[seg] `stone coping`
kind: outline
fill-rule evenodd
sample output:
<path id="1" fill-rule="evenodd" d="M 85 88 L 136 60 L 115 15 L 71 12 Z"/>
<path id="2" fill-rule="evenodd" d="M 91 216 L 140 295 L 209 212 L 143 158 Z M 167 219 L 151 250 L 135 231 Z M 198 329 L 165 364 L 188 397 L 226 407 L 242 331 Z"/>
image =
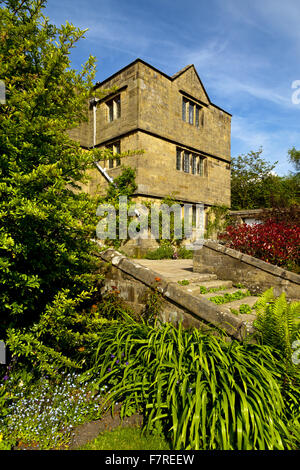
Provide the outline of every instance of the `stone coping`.
<path id="1" fill-rule="evenodd" d="M 255 267 L 269 273 L 273 275 L 300 285 L 300 275 L 297 274 L 284 269 L 278 266 L 271 264 L 259 259 L 227 247 L 217 242 L 211 241 L 205 241 L 203 245 L 204 246 L 215 251 L 229 256 L 247 264 Z M 196 250 L 195 254 L 198 252 Z"/>
<path id="2" fill-rule="evenodd" d="M 233 210 L 229 211 L 229 214 L 235 216 L 235 215 L 240 216 L 257 215 L 261 214 L 264 210 L 265 209 L 246 209 L 244 210 Z"/>
<path id="3" fill-rule="evenodd" d="M 195 296 L 185 291 L 178 283 L 170 281 L 163 277 L 160 273 L 156 272 L 149 268 L 141 265 L 123 255 L 115 250 L 110 248 L 100 253 L 100 257 L 106 262 L 110 263 L 114 266 L 137 280 L 150 287 L 157 287 L 158 291 L 167 299 L 175 303 L 194 315 L 197 318 L 206 322 L 214 326 L 239 340 L 243 340 L 247 336 L 255 334 L 255 330 L 251 322 L 243 320 L 237 316 L 231 313 L 230 309 L 223 305 L 217 305 L 204 298 Z"/>

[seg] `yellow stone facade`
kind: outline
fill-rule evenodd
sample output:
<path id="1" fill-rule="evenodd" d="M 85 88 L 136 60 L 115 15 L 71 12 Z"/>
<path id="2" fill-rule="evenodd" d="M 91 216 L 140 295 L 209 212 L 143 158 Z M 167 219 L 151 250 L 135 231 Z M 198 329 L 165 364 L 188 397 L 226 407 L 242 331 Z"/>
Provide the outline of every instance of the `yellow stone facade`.
<path id="1" fill-rule="evenodd" d="M 71 136 L 79 141 L 84 148 L 105 147 L 115 144 L 120 146 L 120 151 L 144 150 L 143 154 L 123 158 L 121 164 L 136 168 L 136 181 L 138 188 L 135 194 L 139 200 L 159 199 L 172 195 L 180 203 L 204 203 L 206 207 L 213 205 L 230 205 L 230 151 L 231 115 L 211 102 L 193 65 L 188 66 L 173 76 L 169 76 L 141 60 L 138 59 L 102 82 L 96 84 L 95 89 L 111 89 L 114 85 L 119 89 L 97 102 L 96 114 L 91 106 L 89 112 L 89 122 L 71 132 Z M 103 193 L 107 183 L 99 171 L 96 169 L 91 171 L 91 179 L 86 189 L 93 193 L 98 192 Z M 108 173 L 112 178 L 120 173 L 120 166 L 110 168 L 107 160 L 105 164 Z M 105 162 L 99 162 L 103 167 Z"/>

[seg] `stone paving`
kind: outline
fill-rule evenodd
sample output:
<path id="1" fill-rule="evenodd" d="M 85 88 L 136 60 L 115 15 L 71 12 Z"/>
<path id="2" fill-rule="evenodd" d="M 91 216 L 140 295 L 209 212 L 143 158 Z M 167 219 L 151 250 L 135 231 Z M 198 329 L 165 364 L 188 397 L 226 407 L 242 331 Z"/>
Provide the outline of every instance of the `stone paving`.
<path id="1" fill-rule="evenodd" d="M 176 260 L 168 259 L 159 260 L 137 259 L 133 259 L 134 262 L 153 270 L 159 273 L 167 279 L 177 282 L 176 281 L 185 279 L 188 280 L 196 280 L 201 279 L 203 275 L 193 272 L 193 259 L 180 259 Z M 210 275 L 209 279 L 215 279 L 218 278 L 214 275 Z"/>

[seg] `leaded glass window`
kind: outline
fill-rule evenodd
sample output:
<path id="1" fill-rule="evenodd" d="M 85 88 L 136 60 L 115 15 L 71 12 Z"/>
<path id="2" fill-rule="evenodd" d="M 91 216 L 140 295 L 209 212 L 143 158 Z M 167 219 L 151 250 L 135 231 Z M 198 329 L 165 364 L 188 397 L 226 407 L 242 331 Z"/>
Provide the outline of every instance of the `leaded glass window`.
<path id="1" fill-rule="evenodd" d="M 193 155 L 192 158 L 192 174 L 196 174 L 197 170 L 197 160 L 199 158 L 195 155 Z"/>
<path id="2" fill-rule="evenodd" d="M 189 104 L 189 123 L 192 124 L 194 123 L 194 109 L 195 107 L 193 103 L 191 101 Z"/>
<path id="3" fill-rule="evenodd" d="M 188 152 L 186 150 L 184 153 L 184 172 L 189 173 L 190 160 L 190 156 Z"/>
<path id="4" fill-rule="evenodd" d="M 197 171 L 198 169 L 197 173 L 201 176 L 203 176 L 203 168 L 204 160 L 201 156 L 198 160 L 198 164 L 197 167 L 198 165 Z"/>
<path id="5" fill-rule="evenodd" d="M 195 119 L 195 123 L 196 127 L 199 127 L 199 120 L 200 112 L 200 108 L 197 104 L 196 106 Z"/>

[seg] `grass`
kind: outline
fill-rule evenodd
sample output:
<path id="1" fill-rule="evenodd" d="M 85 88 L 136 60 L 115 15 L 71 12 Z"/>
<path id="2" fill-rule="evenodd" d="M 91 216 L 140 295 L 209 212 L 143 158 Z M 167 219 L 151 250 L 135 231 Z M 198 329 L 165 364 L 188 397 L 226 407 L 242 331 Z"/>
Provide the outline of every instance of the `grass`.
<path id="1" fill-rule="evenodd" d="M 80 450 L 169 450 L 171 449 L 164 437 L 158 434 L 144 434 L 140 428 L 136 427 L 122 427 L 120 426 L 113 430 L 100 433 L 98 437 L 89 443 L 81 447 Z"/>

